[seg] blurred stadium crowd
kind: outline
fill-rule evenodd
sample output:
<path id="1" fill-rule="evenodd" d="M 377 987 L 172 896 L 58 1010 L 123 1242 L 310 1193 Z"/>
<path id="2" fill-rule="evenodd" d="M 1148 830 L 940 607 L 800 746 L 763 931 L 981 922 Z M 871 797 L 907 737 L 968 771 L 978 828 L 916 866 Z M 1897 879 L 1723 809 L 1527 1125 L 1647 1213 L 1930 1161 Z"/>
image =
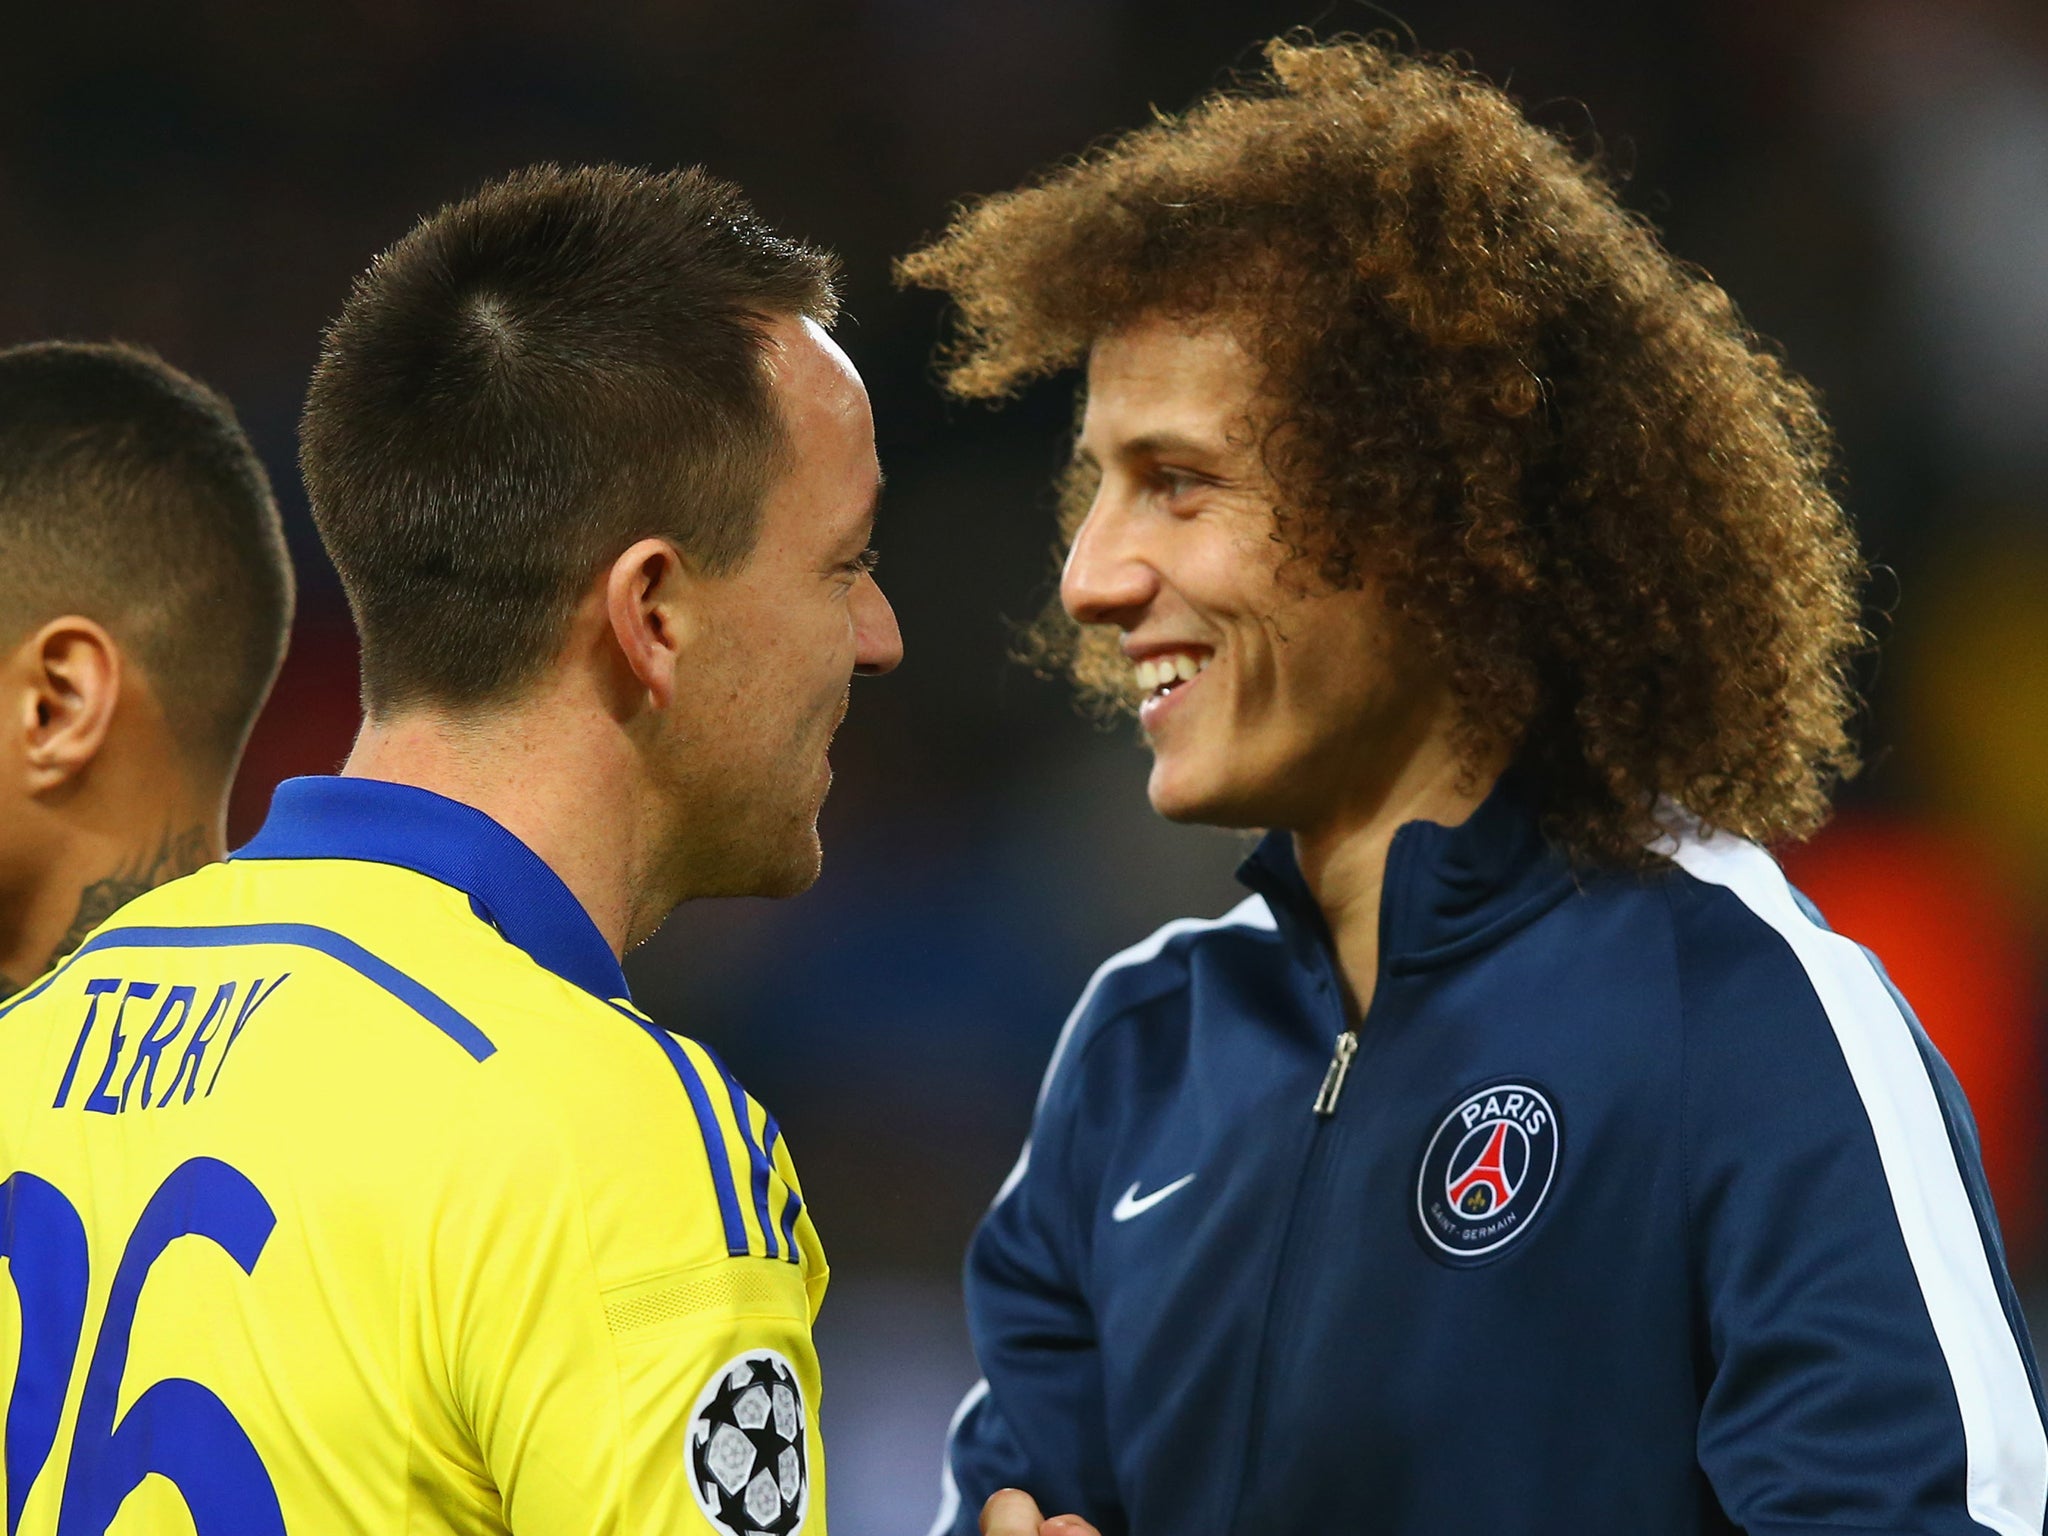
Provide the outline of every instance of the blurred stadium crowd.
<path id="1" fill-rule="evenodd" d="M 2034 0 L 1417 1 L 1399 10 L 1153 0 L 631 0 L 591 7 L 558 0 L 333 0 L 283 7 L 246 0 L 110 1 L 71 7 L 10 6 L 0 62 L 0 345 L 48 335 L 147 342 L 233 399 L 279 483 L 303 580 L 300 631 L 237 788 L 233 842 L 248 835 L 279 777 L 334 768 L 357 722 L 347 616 L 298 496 L 292 431 L 320 332 L 368 255 L 484 176 L 536 159 L 706 165 L 744 185 L 771 221 L 844 253 L 851 318 L 840 334 L 872 387 L 889 485 L 878 539 L 909 655 L 897 676 L 859 687 L 836 754 L 824 881 L 794 903 L 730 902 L 684 911 L 627 966 L 642 1004 L 720 1049 L 798 1147 L 836 1275 L 821 1327 L 835 1525 L 848 1535 L 922 1528 L 948 1410 L 972 1375 L 955 1294 L 961 1244 L 1022 1139 L 1038 1074 L 1065 1011 L 1094 965 L 1165 918 L 1229 905 L 1237 838 L 1154 823 L 1130 733 L 1100 733 L 1006 657 L 1008 628 L 1050 595 L 1048 474 L 1064 456 L 1071 393 L 1049 385 L 1003 415 L 944 407 L 928 379 L 937 305 L 890 290 L 887 261 L 939 226 L 954 197 L 1002 187 L 1108 131 L 1186 102 L 1272 32 L 1407 26 L 1423 48 L 1462 50 L 1559 133 L 1595 145 L 1675 251 L 1709 269 L 1822 392 L 1843 441 L 1844 491 L 1873 561 L 1866 764 L 1829 832 L 1786 862 L 1836 926 L 1877 949 L 1961 1077 L 1975 1104 L 2017 1276 L 2047 1294 L 2048 910 L 2048 9 Z"/>

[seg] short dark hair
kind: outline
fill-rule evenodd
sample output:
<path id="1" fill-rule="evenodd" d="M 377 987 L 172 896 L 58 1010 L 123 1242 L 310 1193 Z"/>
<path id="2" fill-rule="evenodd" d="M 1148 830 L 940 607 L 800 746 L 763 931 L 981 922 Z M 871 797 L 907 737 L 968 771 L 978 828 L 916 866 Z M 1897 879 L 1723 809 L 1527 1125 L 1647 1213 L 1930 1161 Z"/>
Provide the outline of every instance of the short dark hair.
<path id="1" fill-rule="evenodd" d="M 363 274 L 327 335 L 302 420 L 302 465 L 316 523 L 343 581 L 361 636 L 364 702 L 372 714 L 414 704 L 477 705 L 512 697 L 557 654 L 570 608 L 596 571 L 639 537 L 668 536 L 713 572 L 742 564 L 756 543 L 761 500 L 787 449 L 762 358 L 765 325 L 798 314 L 829 324 L 836 310 L 834 257 L 769 230 L 734 187 L 702 172 L 541 165 L 514 174 L 428 216 Z"/>
<path id="2" fill-rule="evenodd" d="M 123 344 L 43 342 L 0 350 L 0 618 L 13 642 L 53 619 L 74 613 L 102 624 L 147 676 L 192 767 L 227 778 L 283 659 L 294 602 L 293 574 L 269 480 L 226 399 L 145 349 Z"/>
<path id="3" fill-rule="evenodd" d="M 1768 841 L 1804 835 L 1822 822 L 1835 779 L 1854 768 L 1848 661 L 1868 641 L 1858 621 L 1863 564 L 1832 486 L 1834 444 L 1814 398 L 1705 275 L 1672 259 L 1592 166 L 1527 121 L 1504 94 L 1456 64 L 1346 37 L 1322 45 L 1297 34 L 1268 44 L 1263 71 L 1011 191 L 964 207 L 944 235 L 901 262 L 902 280 L 949 293 L 960 315 L 945 377 L 958 395 L 990 397 L 1082 360 L 1097 340 L 1148 314 L 1221 321 L 1241 336 L 1264 371 L 1264 458 L 1281 492 L 1280 533 L 1334 586 L 1374 576 L 1449 669 L 1468 748 L 1515 747 L 1541 787 L 1552 833 L 1578 856 L 1640 865 L 1674 801 L 1710 825 Z M 1081 631 L 1054 609 L 1037 630 L 1040 658 L 1068 666 L 1086 690 L 1129 702 L 1131 669 L 1103 630 Z M 1093 492 L 1084 466 L 1069 478 L 1064 532 L 1071 538 Z"/>

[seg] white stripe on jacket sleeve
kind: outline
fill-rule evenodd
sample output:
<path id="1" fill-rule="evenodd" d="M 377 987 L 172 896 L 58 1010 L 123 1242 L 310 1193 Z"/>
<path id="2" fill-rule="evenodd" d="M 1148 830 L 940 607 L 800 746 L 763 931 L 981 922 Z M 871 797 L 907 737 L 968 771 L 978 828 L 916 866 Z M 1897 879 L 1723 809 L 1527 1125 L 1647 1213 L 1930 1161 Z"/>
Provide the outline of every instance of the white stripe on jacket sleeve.
<path id="1" fill-rule="evenodd" d="M 945 1536 L 956 1521 L 961 1502 L 961 1493 L 952 1469 L 951 1460 L 954 1437 L 967 1416 L 989 1393 L 988 1383 L 984 1378 L 971 1387 L 956 1409 L 949 1423 L 942 1462 L 941 1504 L 928 1536 Z"/>
<path id="2" fill-rule="evenodd" d="M 1972 1519 L 2003 1536 L 2041 1536 L 2044 1504 L 2048 1504 L 2048 1440 L 2019 1348 L 1992 1277 L 1987 1251 L 1952 1148 L 1932 1079 L 1898 1003 L 1860 946 L 1814 922 L 1800 907 L 1781 871 L 1764 850 L 1735 837 L 1683 837 L 1663 847 L 1688 874 L 1730 891 L 1784 939 L 1802 966 L 1830 1022 L 1873 1130 L 1899 1226 L 1960 1406 L 1967 1458 L 1967 1511 Z"/>

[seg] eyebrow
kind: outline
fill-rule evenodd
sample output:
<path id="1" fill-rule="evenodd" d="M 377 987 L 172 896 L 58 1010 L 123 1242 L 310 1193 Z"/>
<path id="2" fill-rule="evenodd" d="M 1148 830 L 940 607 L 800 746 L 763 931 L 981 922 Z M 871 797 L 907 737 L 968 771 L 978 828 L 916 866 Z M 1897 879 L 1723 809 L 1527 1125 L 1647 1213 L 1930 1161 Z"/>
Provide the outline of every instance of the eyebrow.
<path id="1" fill-rule="evenodd" d="M 1213 457 L 1220 451 L 1216 445 L 1172 432 L 1149 433 L 1117 445 L 1116 456 L 1125 459 L 1183 456 Z M 1072 457 L 1073 461 L 1086 467 L 1095 467 L 1099 462 L 1095 454 L 1077 441 Z"/>

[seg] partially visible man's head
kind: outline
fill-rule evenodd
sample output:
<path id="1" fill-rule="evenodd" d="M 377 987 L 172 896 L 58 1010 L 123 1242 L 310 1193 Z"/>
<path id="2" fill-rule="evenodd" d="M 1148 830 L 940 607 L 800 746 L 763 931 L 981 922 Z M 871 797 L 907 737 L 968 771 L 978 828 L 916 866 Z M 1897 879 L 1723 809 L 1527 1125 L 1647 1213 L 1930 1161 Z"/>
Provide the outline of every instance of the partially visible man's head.
<path id="1" fill-rule="evenodd" d="M 111 634 L 127 667 L 139 671 L 161 708 L 197 792 L 222 794 L 283 656 L 293 603 L 292 571 L 268 480 L 226 400 L 145 350 L 129 346 L 49 342 L 0 350 L 0 644 L 17 649 L 55 620 L 80 615 Z"/>
<path id="2" fill-rule="evenodd" d="M 476 722 L 531 698 L 586 660 L 565 653 L 581 622 L 622 682 L 582 729 L 623 731 L 663 819 L 656 895 L 783 894 L 810 884 L 819 866 L 814 822 L 830 776 L 824 759 L 854 671 L 887 671 L 900 651 L 893 616 L 868 572 L 867 549 L 880 479 L 865 388 L 826 330 L 836 311 L 834 259 L 765 227 L 735 188 L 700 172 L 536 167 L 432 214 L 371 266 L 329 332 L 305 411 L 301 457 L 315 519 L 344 583 L 361 635 L 364 703 L 373 721 L 421 711 Z"/>
<path id="3" fill-rule="evenodd" d="M 1275 641 L 1255 659 L 1234 647 L 1191 562 L 1224 504 L 1129 387 L 1191 346 L 1232 349 L 1231 398 L 1209 412 L 1265 518 L 1239 533 L 1248 572 L 1272 590 L 1244 616 L 1299 628 L 1351 593 L 1361 647 L 1388 655 L 1396 677 L 1360 706 L 1376 710 L 1434 671 L 1456 704 L 1458 733 L 1475 761 L 1514 751 L 1540 781 L 1554 832 L 1580 855 L 1637 862 L 1666 797 L 1722 828 L 1773 839 L 1817 825 L 1833 778 L 1852 767 L 1846 660 L 1858 644 L 1859 559 L 1827 482 L 1833 446 L 1811 396 L 1741 324 L 1719 288 L 1671 259 L 1588 165 L 1524 120 L 1504 95 L 1456 67 L 1351 40 L 1325 45 L 1274 42 L 1264 77 L 1113 142 L 1031 186 L 969 206 L 943 238 L 902 262 L 903 279 L 950 293 L 962 319 L 947 378 L 958 394 L 990 397 L 1086 359 L 1092 390 L 1063 523 L 1077 562 L 1089 558 L 1091 515 L 1162 537 L 1119 549 L 1159 577 L 1156 600 L 1091 591 L 1068 570 L 1075 619 L 1041 626 L 1046 651 L 1098 696 L 1135 703 L 1144 677 L 1116 647 L 1119 631 L 1142 653 L 1152 633 L 1218 647 L 1187 707 L 1225 694 L 1210 674 L 1242 654 L 1274 675 L 1230 679 L 1234 714 L 1263 688 L 1293 734 L 1266 771 L 1188 753 L 1163 811 L 1209 818 L 1272 816 L 1285 773 L 1312 761 L 1342 721 L 1305 703 L 1319 685 L 1313 649 Z"/>

